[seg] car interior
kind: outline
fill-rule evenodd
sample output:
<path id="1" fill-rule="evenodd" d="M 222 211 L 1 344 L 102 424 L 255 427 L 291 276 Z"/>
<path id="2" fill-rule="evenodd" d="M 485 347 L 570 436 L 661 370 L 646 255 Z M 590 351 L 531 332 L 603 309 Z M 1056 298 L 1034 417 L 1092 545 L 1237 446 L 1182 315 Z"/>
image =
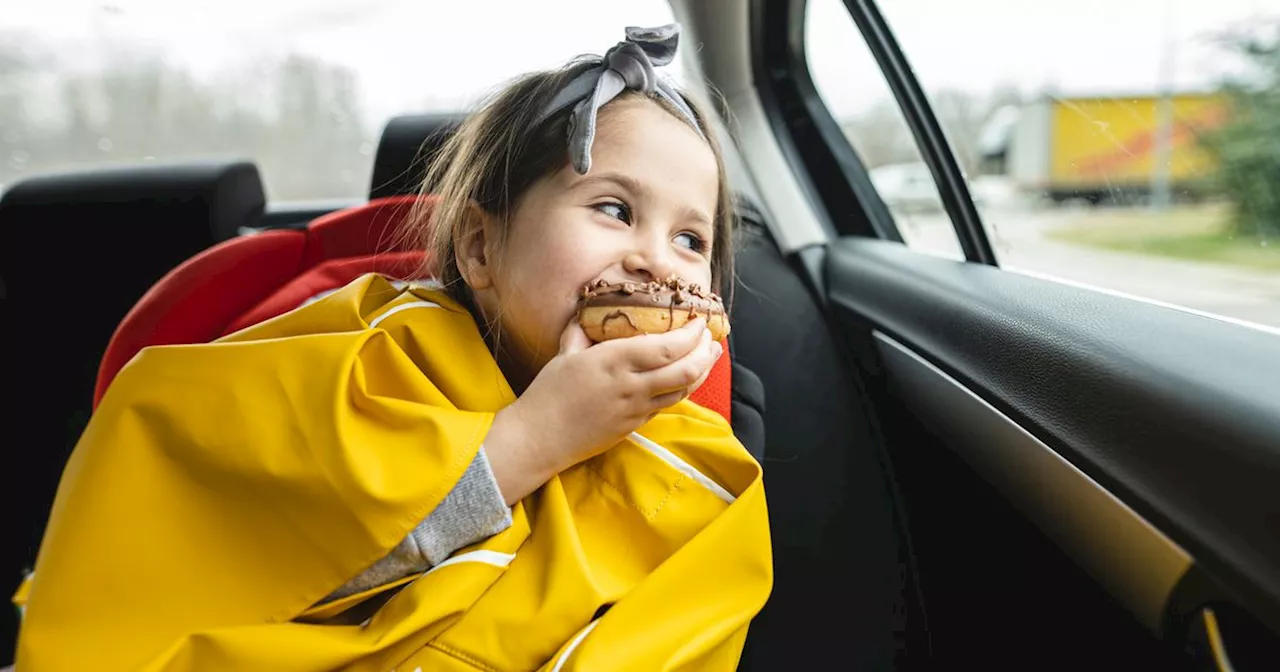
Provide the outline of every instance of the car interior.
<path id="1" fill-rule="evenodd" d="M 671 0 L 697 73 L 714 89 L 693 90 L 717 108 L 740 220 L 732 301 L 733 429 L 761 457 L 769 506 L 776 582 L 769 603 L 752 623 L 740 669 L 1057 669 L 1272 670 L 1280 654 L 1280 343 L 1276 333 L 1004 270 L 996 263 L 959 169 L 901 51 L 873 1 L 845 2 L 885 73 L 937 181 L 967 260 L 943 259 L 910 250 L 808 78 L 803 47 L 804 0 Z M 10 432 L 21 494 L 14 512 L 16 542 L 5 546 L 2 569 L 14 588 L 35 558 L 63 466 L 92 411 L 103 373 L 128 361 L 104 359 L 130 312 L 241 315 L 253 308 L 262 282 L 282 284 L 298 276 L 303 248 L 273 248 L 272 232 L 300 230 L 338 208 L 269 206 L 256 165 L 246 160 L 93 170 L 24 180 L 0 195 L 0 275 L 11 311 Z M 433 113 L 400 115 L 386 123 L 376 151 L 368 200 L 415 197 L 426 165 L 461 116 Z M 263 253 L 221 270 L 216 289 L 207 275 L 173 276 L 177 267 L 212 247 L 255 236 Z M 198 333 L 144 334 L 149 343 L 207 340 L 233 325 L 224 316 Z M 10 663 L 21 616 L 15 611 L 0 624 L 0 663 Z M 179 302 L 157 305 L 149 293 L 162 281 L 188 288 Z"/>

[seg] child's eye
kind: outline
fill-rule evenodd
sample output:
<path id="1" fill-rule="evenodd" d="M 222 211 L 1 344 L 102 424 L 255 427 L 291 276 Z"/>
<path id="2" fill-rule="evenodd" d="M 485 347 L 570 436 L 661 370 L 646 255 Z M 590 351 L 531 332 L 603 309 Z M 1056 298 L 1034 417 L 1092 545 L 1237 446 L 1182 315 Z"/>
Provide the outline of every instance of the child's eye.
<path id="1" fill-rule="evenodd" d="M 708 247 L 707 242 L 701 237 L 696 234 L 689 232 L 684 232 L 677 235 L 676 240 L 681 245 L 697 253 L 702 254 L 706 252 Z"/>
<path id="2" fill-rule="evenodd" d="M 612 217 L 627 224 L 631 224 L 631 214 L 629 208 L 624 204 L 616 202 L 605 202 L 592 206 L 597 210 L 608 216 Z"/>

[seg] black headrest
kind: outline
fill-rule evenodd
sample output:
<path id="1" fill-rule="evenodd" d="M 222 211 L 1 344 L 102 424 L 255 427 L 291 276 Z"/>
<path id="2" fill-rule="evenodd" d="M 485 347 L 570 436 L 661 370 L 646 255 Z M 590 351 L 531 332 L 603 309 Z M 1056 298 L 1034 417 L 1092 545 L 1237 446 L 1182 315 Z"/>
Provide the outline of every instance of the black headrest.
<path id="1" fill-rule="evenodd" d="M 237 236 L 241 227 L 255 225 L 265 208 L 265 192 L 255 164 L 237 161 L 111 168 L 30 178 L 13 185 L 0 196 L 0 226 L 16 217 L 30 216 L 47 221 L 51 217 L 57 218 L 64 234 L 71 234 L 66 228 L 99 227 L 109 223 L 104 218 L 126 217 L 132 220 L 154 220 L 168 229 L 181 230 L 184 237 L 209 245 Z"/>
<path id="2" fill-rule="evenodd" d="M 430 114 L 406 115 L 393 118 L 387 124 L 380 139 L 375 159 L 370 190 L 370 199 L 394 196 L 415 194 L 420 187 L 430 161 L 441 148 L 451 133 L 463 119 L 465 114 Z"/>
<path id="3" fill-rule="evenodd" d="M 4 551 L 0 576 L 16 576 L 8 554 L 16 551 L 25 563 L 33 556 L 65 457 L 88 420 L 98 362 L 117 324 L 150 287 L 175 266 L 221 240 L 234 236 L 240 227 L 257 223 L 266 202 L 258 173 L 253 164 L 238 162 L 97 170 L 75 174 L 31 178 L 9 186 L 0 197 L 0 273 L 14 317 L 21 315 L 25 327 L 9 330 L 9 352 L 22 354 L 13 358 L 5 400 L 17 423 L 10 433 L 24 437 L 24 509 L 15 520 L 23 521 L 23 537 L 13 551 Z"/>

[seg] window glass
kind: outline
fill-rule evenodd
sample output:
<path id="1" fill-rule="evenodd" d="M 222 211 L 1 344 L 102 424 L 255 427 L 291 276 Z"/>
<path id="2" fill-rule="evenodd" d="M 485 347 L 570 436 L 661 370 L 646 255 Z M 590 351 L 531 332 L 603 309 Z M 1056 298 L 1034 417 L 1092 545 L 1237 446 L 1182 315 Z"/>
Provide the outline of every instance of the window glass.
<path id="1" fill-rule="evenodd" d="M 661 25 L 674 20 L 666 0 L 613 4 L 586 0 L 431 2 L 410 0 L 42 0 L 10 3 L 0 21 L 0 188 L 28 175 L 109 164 L 238 157 L 256 161 L 272 201 L 348 199 L 366 196 L 378 137 L 385 122 L 396 114 L 461 110 L 509 78 L 529 70 L 555 66 L 580 53 L 600 53 L 621 38 L 626 25 Z M 678 78 L 679 62 L 665 69 Z"/>
<path id="2" fill-rule="evenodd" d="M 812 77 L 820 95 L 868 171 L 871 181 L 887 206 L 904 241 L 914 249 L 950 258 L 964 259 L 955 232 L 945 214 L 937 188 L 884 77 L 841 0 L 808 0 L 805 25 L 806 53 Z"/>
<path id="3" fill-rule="evenodd" d="M 882 0 L 879 5 L 931 102 L 967 179 L 1000 265 L 1266 325 L 1280 326 L 1280 125 L 1280 9 L 1265 0 L 1129 0 L 1054 0 L 1020 5 L 999 0 Z M 815 42 L 809 51 L 816 78 L 867 110 L 891 100 L 887 88 L 867 85 L 881 77 L 878 71 L 832 73 L 821 61 L 849 60 L 851 48 L 833 39 L 819 52 L 820 34 L 836 32 L 835 18 L 808 28 Z M 886 125 L 874 133 L 877 143 L 901 148 L 895 162 L 909 155 L 906 125 Z M 823 91 L 838 120 L 869 127 L 871 123 L 843 110 Z M 810 14 L 841 9 L 839 0 L 812 0 Z M 917 230 L 951 226 L 940 214 L 936 223 L 915 218 Z"/>

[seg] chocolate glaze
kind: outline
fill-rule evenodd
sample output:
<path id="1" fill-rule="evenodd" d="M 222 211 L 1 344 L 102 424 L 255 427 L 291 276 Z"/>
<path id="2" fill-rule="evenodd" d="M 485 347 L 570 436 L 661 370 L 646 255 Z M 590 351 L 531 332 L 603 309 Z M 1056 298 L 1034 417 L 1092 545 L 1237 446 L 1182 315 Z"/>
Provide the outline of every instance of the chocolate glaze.
<path id="1" fill-rule="evenodd" d="M 610 321 L 617 319 L 622 319 L 628 322 L 633 330 L 639 329 L 629 314 L 623 311 L 616 311 L 606 315 L 602 322 L 602 326 L 607 326 Z"/>
<path id="2" fill-rule="evenodd" d="M 712 315 L 725 313 L 722 299 L 714 293 L 703 290 L 698 286 L 674 277 L 663 281 L 653 281 L 645 283 L 609 283 L 603 280 L 598 280 L 584 287 L 579 302 L 580 307 L 650 307 L 665 308 L 672 312 L 687 309 L 692 317 L 696 313 Z"/>

